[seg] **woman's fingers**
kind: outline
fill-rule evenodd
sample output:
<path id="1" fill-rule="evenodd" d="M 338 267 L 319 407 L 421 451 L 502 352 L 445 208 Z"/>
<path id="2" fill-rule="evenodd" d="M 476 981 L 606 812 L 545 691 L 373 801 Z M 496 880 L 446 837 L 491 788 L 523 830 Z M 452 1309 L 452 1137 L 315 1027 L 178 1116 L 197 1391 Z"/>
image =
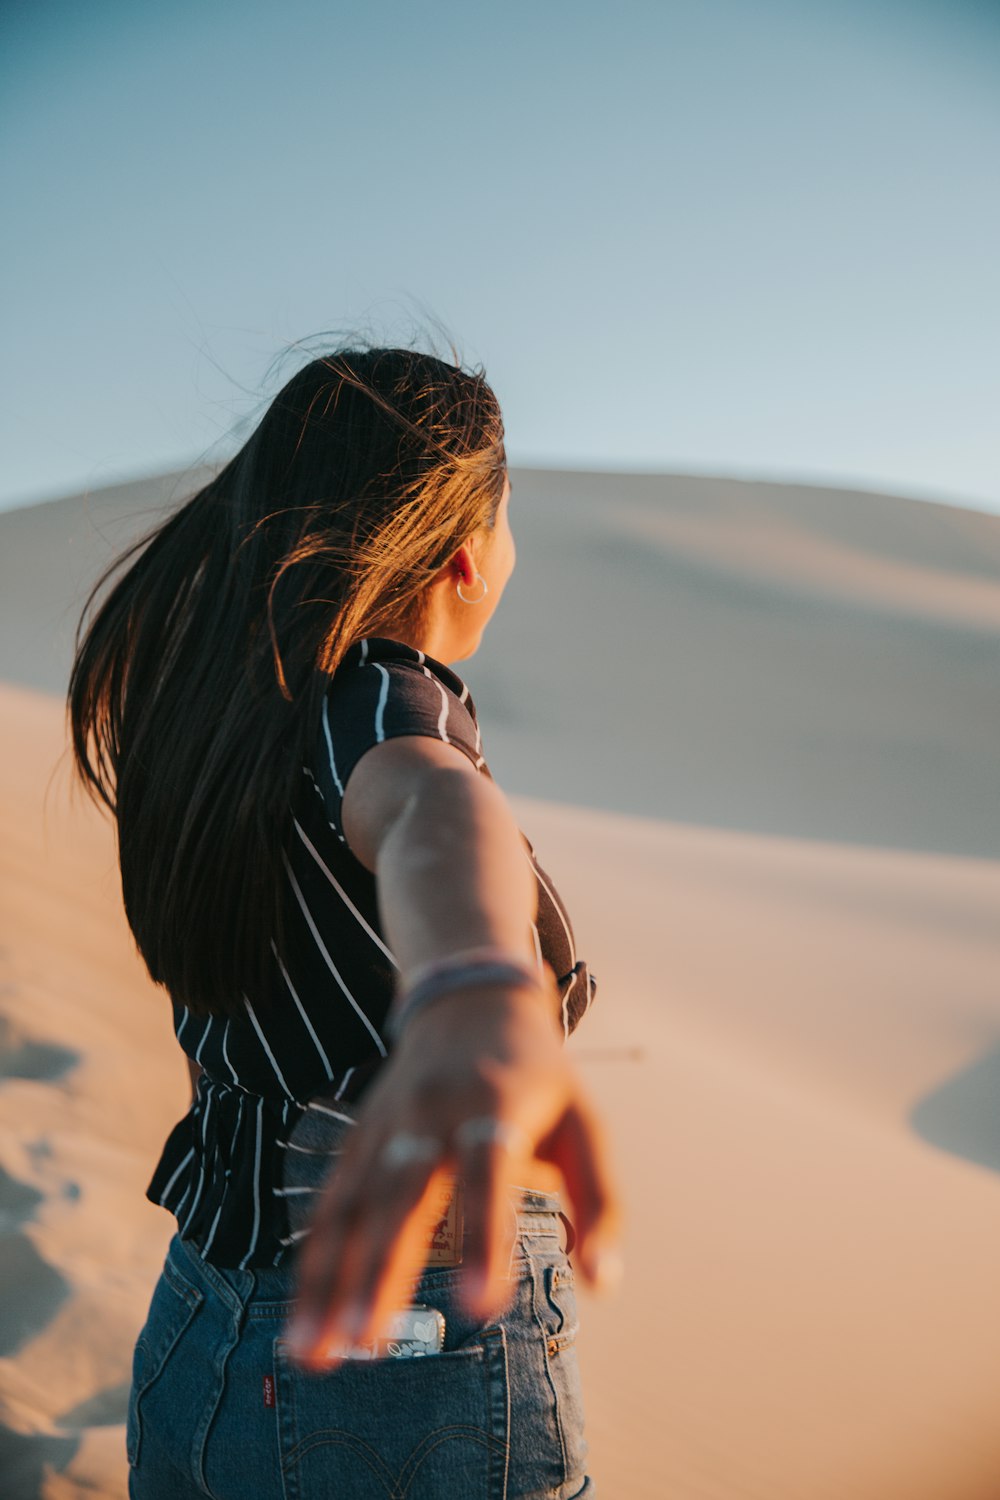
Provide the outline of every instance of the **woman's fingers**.
<path id="1" fill-rule="evenodd" d="M 464 1202 L 463 1271 L 460 1294 L 471 1317 L 482 1320 L 499 1313 L 509 1296 L 508 1270 L 517 1232 L 516 1217 L 509 1201 L 509 1186 L 526 1158 L 524 1149 L 517 1150 L 500 1121 L 483 1117 L 468 1123 L 483 1127 L 479 1141 L 467 1132 L 466 1145 L 462 1146 L 462 1126 L 455 1132 L 455 1140 L 459 1145 L 458 1168 L 463 1184 Z M 498 1128 L 491 1136 L 485 1131 L 486 1126 Z"/>
<path id="2" fill-rule="evenodd" d="M 425 1264 L 433 1204 L 438 1196 L 442 1169 L 428 1159 L 400 1161 L 383 1147 L 360 1154 L 345 1184 L 338 1168 L 319 1205 L 301 1250 L 296 1312 L 288 1336 L 296 1357 L 305 1364 L 328 1367 L 336 1362 L 328 1355 L 329 1348 L 365 1342 L 375 1335 Z M 406 1140 L 424 1139 L 404 1133 Z"/>
<path id="3" fill-rule="evenodd" d="M 299 1249 L 298 1306 L 289 1334 L 295 1355 L 306 1364 L 323 1364 L 330 1344 L 362 1342 L 375 1335 L 426 1264 L 431 1192 L 437 1194 L 445 1168 L 462 1180 L 464 1203 L 463 1271 L 460 1294 L 471 1316 L 483 1319 L 499 1314 L 509 1298 L 508 1270 L 517 1232 L 510 1191 L 534 1161 L 548 1161 L 558 1169 L 569 1199 L 579 1239 L 577 1257 L 585 1278 L 596 1288 L 611 1287 L 620 1271 L 620 1211 L 603 1128 L 571 1071 L 536 1064 L 515 1090 L 497 1089 L 495 1075 L 476 1093 L 465 1092 L 461 1101 L 441 1088 L 435 1111 L 420 1107 L 403 1127 L 397 1100 L 388 1107 L 378 1094 L 352 1136 L 318 1202 L 309 1232 Z"/>
<path id="4" fill-rule="evenodd" d="M 595 1113 L 582 1094 L 577 1094 L 556 1128 L 538 1149 L 538 1154 L 556 1165 L 561 1173 L 572 1208 L 578 1239 L 576 1255 L 586 1280 L 598 1291 L 613 1291 L 621 1279 L 622 1269 L 620 1242 L 622 1216 L 604 1132 Z"/>
<path id="5" fill-rule="evenodd" d="M 342 1308 L 342 1298 L 338 1296 L 344 1271 L 345 1249 L 350 1240 L 352 1228 L 361 1216 L 362 1200 L 360 1191 L 349 1192 L 339 1177 L 342 1162 L 338 1164 L 338 1176 L 324 1190 L 309 1225 L 309 1231 L 298 1251 L 295 1313 L 288 1330 L 288 1338 L 296 1357 L 304 1361 L 319 1353 L 320 1347 L 329 1340 L 332 1325 Z"/>
<path id="6" fill-rule="evenodd" d="M 394 1182 L 390 1191 L 373 1201 L 371 1212 L 357 1229 L 347 1250 L 343 1295 L 347 1310 L 345 1326 L 354 1342 L 364 1343 L 377 1335 L 393 1312 L 403 1306 L 413 1280 L 419 1276 L 427 1259 L 428 1236 L 434 1204 L 439 1197 L 440 1171 L 429 1171 L 426 1167 L 407 1172 L 405 1183 Z"/>

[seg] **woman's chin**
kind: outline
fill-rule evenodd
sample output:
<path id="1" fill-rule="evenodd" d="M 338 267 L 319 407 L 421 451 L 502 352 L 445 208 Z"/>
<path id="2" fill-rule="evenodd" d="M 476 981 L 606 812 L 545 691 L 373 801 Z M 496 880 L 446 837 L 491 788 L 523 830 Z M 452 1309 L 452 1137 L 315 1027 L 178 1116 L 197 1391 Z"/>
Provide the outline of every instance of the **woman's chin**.
<path id="1" fill-rule="evenodd" d="M 449 664 L 453 664 L 468 659 L 474 655 L 478 649 L 482 638 L 481 633 L 471 645 L 466 646 L 462 651 L 450 659 Z"/>

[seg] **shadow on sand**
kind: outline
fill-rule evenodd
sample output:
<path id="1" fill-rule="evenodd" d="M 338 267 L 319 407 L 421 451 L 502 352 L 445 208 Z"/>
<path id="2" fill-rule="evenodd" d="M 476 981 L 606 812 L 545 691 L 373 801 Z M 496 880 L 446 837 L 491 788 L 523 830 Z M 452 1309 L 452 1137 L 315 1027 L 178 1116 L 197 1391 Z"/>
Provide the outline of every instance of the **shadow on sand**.
<path id="1" fill-rule="evenodd" d="M 964 1070 L 919 1101 L 910 1114 L 909 1123 L 919 1137 L 939 1149 L 1000 1173 L 1000 1044 Z"/>
<path id="2" fill-rule="evenodd" d="M 49 1324 L 72 1290 L 64 1277 L 41 1256 L 23 1227 L 33 1219 L 47 1195 L 30 1183 L 19 1180 L 0 1167 L 0 1284 L 7 1293 L 0 1325 L 0 1357 L 11 1357 Z M 80 1446 L 79 1433 L 18 1432 L 0 1423 L 0 1470 L 4 1500 L 38 1500 L 47 1477 L 65 1470 Z M 80 1054 L 69 1048 L 36 1041 L 18 1031 L 8 1018 L 0 1015 L 0 1080 L 21 1079 L 54 1082 L 65 1076 L 80 1060 Z M 96 1420 L 122 1421 L 120 1393 L 115 1391 L 114 1401 L 104 1400 L 102 1409 L 114 1413 Z M 44 1137 L 28 1150 L 33 1160 L 42 1161 L 52 1150 Z"/>
<path id="3" fill-rule="evenodd" d="M 3 1476 L 3 1493 L 6 1500 L 36 1500 L 43 1494 L 43 1485 L 53 1472 L 60 1473 L 69 1465 L 80 1445 L 80 1439 L 77 1435 L 21 1434 L 0 1426 L 0 1472 Z"/>
<path id="4" fill-rule="evenodd" d="M 81 1061 L 81 1054 L 76 1050 L 56 1044 L 32 1040 L 20 1033 L 6 1016 L 0 1015 L 0 1081 L 9 1078 L 54 1081 L 61 1079 Z"/>

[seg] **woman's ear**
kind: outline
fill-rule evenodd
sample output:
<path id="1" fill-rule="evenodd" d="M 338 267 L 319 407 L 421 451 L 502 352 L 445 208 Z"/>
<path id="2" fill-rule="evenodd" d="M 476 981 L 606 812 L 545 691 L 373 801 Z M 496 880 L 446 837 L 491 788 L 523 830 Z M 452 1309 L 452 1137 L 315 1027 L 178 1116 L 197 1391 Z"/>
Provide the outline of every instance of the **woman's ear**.
<path id="1" fill-rule="evenodd" d="M 453 584 L 460 584 L 469 587 L 473 584 L 478 570 L 475 543 L 473 539 L 469 537 L 455 552 L 449 562 L 448 566 Z"/>

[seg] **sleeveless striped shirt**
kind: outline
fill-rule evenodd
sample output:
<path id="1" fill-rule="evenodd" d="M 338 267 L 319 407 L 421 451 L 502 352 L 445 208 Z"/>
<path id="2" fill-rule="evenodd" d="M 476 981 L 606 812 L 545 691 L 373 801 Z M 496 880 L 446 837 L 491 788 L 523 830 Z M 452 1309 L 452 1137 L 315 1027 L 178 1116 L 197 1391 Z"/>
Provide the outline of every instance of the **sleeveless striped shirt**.
<path id="1" fill-rule="evenodd" d="M 182 1049 L 203 1068 L 192 1107 L 170 1132 L 145 1195 L 177 1216 L 178 1232 L 211 1264 L 242 1269 L 280 1264 L 300 1235 L 290 1230 L 282 1165 L 291 1134 L 316 1095 L 355 1106 L 391 1051 L 384 1027 L 399 968 L 380 928 L 375 877 L 352 855 L 341 826 L 341 801 L 352 769 L 368 748 L 384 740 L 405 735 L 428 735 L 454 745 L 487 777 L 476 710 L 467 685 L 450 668 L 413 647 L 382 637 L 369 637 L 351 645 L 326 690 L 317 733 L 290 807 L 293 837 L 284 865 L 289 915 L 284 952 L 272 947 L 269 1006 L 255 1006 L 245 994 L 237 1016 L 196 1017 L 173 999 L 174 1030 Z M 577 956 L 570 917 L 523 831 L 522 840 L 538 884 L 538 915 L 532 929 L 537 956 L 548 961 L 558 979 L 564 1036 L 572 1033 L 596 995 L 596 980 Z"/>

